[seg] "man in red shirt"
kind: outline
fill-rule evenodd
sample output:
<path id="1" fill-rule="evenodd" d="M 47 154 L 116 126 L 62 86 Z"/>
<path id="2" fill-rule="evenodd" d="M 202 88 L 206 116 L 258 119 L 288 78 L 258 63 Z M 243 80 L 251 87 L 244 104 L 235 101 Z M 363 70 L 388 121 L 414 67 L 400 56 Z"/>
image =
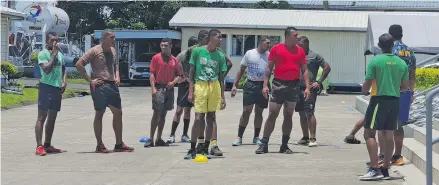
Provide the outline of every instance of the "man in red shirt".
<path id="1" fill-rule="evenodd" d="M 180 76 L 182 76 L 182 72 L 179 66 L 176 58 L 171 54 L 172 42 L 170 38 L 165 38 L 160 42 L 161 52 L 153 56 L 150 66 L 150 73 L 151 71 L 150 81 L 152 93 L 152 109 L 154 110 L 153 115 L 151 121 L 150 140 L 144 144 L 144 147 L 165 146 L 169 145 L 161 138 L 165 122 L 167 111 L 172 110 L 174 105 L 174 86 L 179 80 Z M 155 131 L 158 126 L 157 137 L 154 144 L 153 142 Z"/>
<path id="2" fill-rule="evenodd" d="M 285 42 L 276 45 L 271 49 L 265 74 L 264 85 L 262 92 L 266 99 L 268 97 L 269 91 L 268 82 L 273 68 L 275 65 L 274 78 L 272 82 L 272 88 L 271 97 L 269 105 L 269 114 L 265 124 L 262 143 L 255 152 L 257 154 L 263 154 L 268 152 L 268 146 L 269 138 L 274 129 L 276 120 L 282 106 L 284 104 L 284 112 L 283 110 L 284 119 L 282 127 L 282 144 L 279 151 L 281 153 L 292 154 L 292 151 L 287 144 L 289 140 L 292 129 L 292 116 L 295 109 L 296 103 L 299 99 L 300 91 L 300 72 L 302 71 L 306 87 L 303 95 L 308 98 L 310 91 L 308 69 L 307 71 L 306 53 L 302 48 L 298 46 L 298 33 L 296 28 L 292 27 L 288 27 L 284 32 L 285 38 Z"/>

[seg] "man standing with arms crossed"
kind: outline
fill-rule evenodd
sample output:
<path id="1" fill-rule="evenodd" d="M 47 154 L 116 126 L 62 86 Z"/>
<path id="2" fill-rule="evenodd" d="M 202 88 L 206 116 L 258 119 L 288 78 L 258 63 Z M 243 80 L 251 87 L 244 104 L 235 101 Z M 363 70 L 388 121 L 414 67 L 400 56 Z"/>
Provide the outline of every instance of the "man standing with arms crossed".
<path id="1" fill-rule="evenodd" d="M 179 54 L 177 56 L 179 66 L 183 73 L 182 81 L 178 86 L 177 109 L 175 113 L 171 129 L 171 134 L 168 139 L 167 143 L 175 143 L 175 133 L 180 121 L 181 116 L 184 112 L 183 120 L 184 124 L 183 133 L 181 137 L 181 142 L 190 142 L 190 138 L 188 136 L 188 130 L 190 122 L 190 115 L 193 104 L 188 101 L 189 87 L 189 71 L 190 67 L 189 65 L 190 55 L 186 55 L 188 50 L 184 50 Z M 188 39 L 188 47 L 190 48 L 198 43 L 197 37 L 193 36 Z"/>
<path id="2" fill-rule="evenodd" d="M 51 145 L 51 140 L 53 135 L 57 114 L 60 110 L 62 97 L 67 85 L 67 73 L 62 53 L 59 50 L 58 37 L 55 32 L 50 32 L 46 34 L 46 42 L 47 48 L 39 52 L 38 57 L 38 65 L 39 63 L 41 77 L 39 82 L 38 93 L 38 116 L 35 127 L 36 141 L 37 142 L 36 155 L 44 156 L 48 153 L 60 153 L 65 151 L 56 148 Z M 46 121 L 47 117 L 47 122 L 45 128 L 45 141 L 43 146 L 42 144 L 43 126 Z"/>
<path id="3" fill-rule="evenodd" d="M 199 154 L 208 155 L 208 149 L 212 133 L 215 112 L 221 108 L 222 104 L 225 106 L 224 91 L 223 82 L 224 74 L 227 70 L 225 55 L 217 49 L 217 47 L 221 40 L 221 32 L 216 29 L 211 29 L 208 34 L 208 45 L 194 48 L 191 55 L 190 66 L 189 94 L 188 99 L 194 102 L 195 112 L 195 120 L 194 127 L 199 129 L 192 132 L 198 132 L 198 144 L 197 148 L 193 137 L 191 143 L 191 148 L 185 156 L 185 159 L 189 159 L 194 158 L 197 153 Z M 206 138 L 204 138 L 205 126 L 207 122 L 206 134 Z"/>
<path id="4" fill-rule="evenodd" d="M 367 94 L 375 79 L 377 94 L 371 97 L 366 113 L 365 118 L 364 134 L 371 163 L 365 175 L 360 176 L 360 180 L 371 180 L 390 179 L 388 171 L 394 147 L 394 132 L 397 128 L 397 124 L 399 111 L 399 103 L 400 91 L 407 91 L 409 82 L 408 68 L 404 61 L 398 57 L 392 54 L 392 49 L 394 44 L 394 40 L 390 34 L 384 34 L 379 37 L 379 41 L 378 46 L 382 49 L 382 54 L 373 57 L 368 64 L 365 81 L 362 88 L 363 94 Z M 378 163 L 378 147 L 375 137 L 377 129 L 380 133 L 380 149 L 384 156 L 384 163 L 383 167 L 379 168 Z"/>
<path id="5" fill-rule="evenodd" d="M 151 63 L 150 70 L 151 74 L 150 81 L 152 93 L 152 103 L 153 115 L 151 121 L 150 140 L 144 144 L 144 147 L 165 146 L 169 144 L 162 140 L 162 133 L 164 128 L 167 111 L 172 110 L 174 105 L 174 86 L 179 80 L 179 78 L 182 74 L 180 67 L 179 67 L 177 59 L 171 54 L 172 42 L 170 38 L 165 38 L 160 42 L 161 52 L 153 56 Z M 158 127 L 157 136 L 154 146 L 153 140 L 155 132 Z"/>
<path id="6" fill-rule="evenodd" d="M 306 55 L 304 50 L 297 45 L 298 41 L 298 33 L 296 28 L 292 27 L 288 27 L 285 31 L 285 42 L 275 45 L 271 50 L 268 59 L 268 64 L 265 72 L 263 92 L 263 95 L 268 99 L 269 90 L 268 83 L 273 67 L 275 67 L 274 76 L 272 83 L 272 91 L 269 106 L 269 114 L 265 124 L 263 137 L 261 141 L 262 143 L 255 152 L 257 154 L 263 154 L 268 152 L 268 146 L 269 138 L 274 129 L 276 120 L 282 106 L 284 106 L 283 112 L 284 118 L 282 129 L 282 144 L 279 151 L 281 153 L 291 154 L 294 152 L 287 146 L 292 129 L 292 116 L 295 109 L 296 102 L 298 102 L 300 94 L 299 80 L 300 76 L 300 71 L 302 71 L 306 87 L 304 93 L 304 95 L 307 99 L 310 93 L 309 78 L 306 61 Z"/>
<path id="7" fill-rule="evenodd" d="M 125 145 L 122 139 L 122 110 L 120 94 L 118 87 L 120 83 L 119 67 L 114 46 L 115 36 L 113 32 L 104 29 L 101 36 L 102 43 L 88 50 L 78 61 L 75 66 L 82 77 L 90 83 L 91 93 L 95 109 L 94 130 L 97 142 L 96 153 L 109 153 L 102 140 L 102 118 L 108 106 L 113 114 L 113 127 L 116 139 L 116 143 L 113 152 L 131 152 L 135 149 Z M 85 65 L 90 63 L 92 70 L 91 76 L 88 76 L 85 70 Z"/>
<path id="8" fill-rule="evenodd" d="M 232 143 L 232 146 L 240 146 L 242 143 L 242 138 L 247 125 L 248 125 L 250 115 L 254 107 L 255 112 L 254 125 L 255 132 L 254 130 L 253 144 L 261 144 L 259 137 L 261 129 L 263 118 L 262 114 L 264 109 L 268 107 L 268 102 L 269 100 L 262 95 L 262 92 L 264 80 L 264 75 L 268 60 L 269 53 L 268 50 L 270 46 L 270 40 L 264 36 L 259 39 L 259 44 L 257 48 L 247 51 L 244 56 L 241 62 L 241 66 L 239 70 L 236 75 L 235 81 L 232 88 L 231 95 L 233 97 L 235 97 L 237 89 L 238 84 L 240 80 L 245 72 L 246 68 L 248 68 L 247 75 L 247 81 L 244 86 L 243 103 L 243 112 L 239 121 L 238 136 Z"/>
<path id="9" fill-rule="evenodd" d="M 317 122 L 314 114 L 317 96 L 317 92 L 321 85 L 328 75 L 331 69 L 329 64 L 325 61 L 323 57 L 309 49 L 309 39 L 305 36 L 299 37 L 299 44 L 304 50 L 306 54 L 307 63 L 307 67 L 309 75 L 309 80 L 311 83 L 311 90 L 309 98 L 306 101 L 303 95 L 299 96 L 299 101 L 296 106 L 296 112 L 299 112 L 300 117 L 300 121 L 303 135 L 302 139 L 298 141 L 298 144 L 303 145 L 307 145 L 310 147 L 317 147 L 316 136 L 316 126 Z M 317 82 L 317 74 L 320 67 L 323 67 L 323 72 L 319 80 Z M 300 86 L 302 94 L 304 92 L 305 88 L 303 77 L 300 82 L 301 84 Z"/>

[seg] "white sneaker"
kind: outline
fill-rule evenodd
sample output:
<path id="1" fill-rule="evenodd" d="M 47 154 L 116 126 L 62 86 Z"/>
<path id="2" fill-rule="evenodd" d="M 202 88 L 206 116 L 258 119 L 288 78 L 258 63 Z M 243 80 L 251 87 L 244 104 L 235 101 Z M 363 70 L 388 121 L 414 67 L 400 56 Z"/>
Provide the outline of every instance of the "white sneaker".
<path id="1" fill-rule="evenodd" d="M 168 144 L 175 143 L 175 136 L 171 136 L 173 135 L 169 136 L 168 140 L 167 141 Z"/>
<path id="2" fill-rule="evenodd" d="M 308 147 L 317 147 L 318 145 L 316 141 L 316 139 L 312 138 L 310 140 L 309 138 Z"/>

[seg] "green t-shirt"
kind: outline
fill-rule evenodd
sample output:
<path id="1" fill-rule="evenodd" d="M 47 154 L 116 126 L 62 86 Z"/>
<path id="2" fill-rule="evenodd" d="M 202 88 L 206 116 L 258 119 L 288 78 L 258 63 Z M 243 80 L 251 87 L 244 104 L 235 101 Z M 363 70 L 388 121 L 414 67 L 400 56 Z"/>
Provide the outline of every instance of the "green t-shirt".
<path id="1" fill-rule="evenodd" d="M 366 75 L 366 79 L 371 79 L 375 80 L 376 88 L 376 96 L 390 96 L 399 97 L 400 93 L 401 81 L 409 79 L 408 74 L 408 67 L 406 63 L 401 59 L 399 57 L 392 54 L 379 54 L 381 55 L 374 56 L 369 63 L 367 69 Z"/>
<path id="2" fill-rule="evenodd" d="M 62 70 L 62 66 L 66 64 L 64 63 L 63 58 L 63 54 L 60 52 L 58 52 L 55 63 L 50 73 L 46 74 L 42 68 L 40 67 L 39 66 L 41 75 L 40 82 L 49 85 L 56 87 L 61 87 L 63 78 Z M 51 57 L 51 53 L 49 50 L 45 49 L 41 51 L 40 51 L 38 55 L 38 64 L 47 63 L 50 61 Z"/>
<path id="3" fill-rule="evenodd" d="M 194 65 L 195 67 L 195 81 L 199 80 L 202 81 L 209 81 L 218 80 L 219 73 L 227 71 L 226 59 L 224 54 L 218 50 L 216 50 L 213 52 L 209 52 L 206 47 L 207 46 L 200 46 L 202 47 L 197 47 L 193 49 L 190 60 L 190 64 Z"/>

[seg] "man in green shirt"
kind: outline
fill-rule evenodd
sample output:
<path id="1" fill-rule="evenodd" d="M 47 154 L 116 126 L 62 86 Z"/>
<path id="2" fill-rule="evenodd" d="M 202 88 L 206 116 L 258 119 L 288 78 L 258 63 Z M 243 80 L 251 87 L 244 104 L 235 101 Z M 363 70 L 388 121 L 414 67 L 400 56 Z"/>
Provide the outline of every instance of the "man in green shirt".
<path id="1" fill-rule="evenodd" d="M 59 50 L 59 40 L 57 34 L 54 32 L 49 32 L 46 36 L 46 42 L 47 48 L 39 52 L 38 60 L 41 76 L 39 84 L 38 107 L 38 116 L 35 127 L 36 140 L 37 142 L 36 155 L 44 156 L 48 153 L 60 153 L 64 151 L 56 148 L 51 145 L 51 141 L 54 129 L 54 126 L 58 111 L 60 112 L 62 95 L 67 85 L 67 73 L 65 69 L 65 65 L 62 54 Z M 45 128 L 45 141 L 43 146 L 42 144 L 43 126 L 46 121 L 47 117 L 47 122 Z"/>
<path id="2" fill-rule="evenodd" d="M 409 85 L 408 68 L 407 64 L 397 56 L 392 53 L 394 39 L 391 35 L 386 33 L 380 36 L 378 46 L 382 49 L 382 54 L 373 57 L 369 63 L 367 69 L 365 81 L 362 88 L 363 94 L 367 94 L 373 83 L 376 90 L 376 95 L 371 97 L 365 116 L 364 134 L 371 163 L 365 175 L 361 176 L 359 180 L 371 180 L 390 179 L 388 171 L 394 147 L 394 132 L 397 128 L 397 123 L 399 111 L 399 103 L 400 92 L 407 91 Z M 380 136 L 384 137 L 379 140 L 385 142 L 380 144 L 384 148 L 380 148 L 382 153 L 384 153 L 384 164 L 380 169 L 378 165 L 378 146 L 375 138 L 376 130 L 380 131 Z"/>
<path id="3" fill-rule="evenodd" d="M 192 50 L 190 62 L 189 85 L 189 93 L 188 97 L 189 101 L 194 102 L 195 112 L 195 121 L 192 132 L 198 134 L 198 145 L 195 149 L 197 142 L 196 137 L 191 137 L 191 148 L 185 156 L 184 159 L 189 159 L 194 158 L 197 153 L 200 154 L 207 155 L 212 134 L 213 124 L 216 111 L 224 107 L 225 105 L 223 81 L 224 74 L 227 70 L 226 59 L 224 54 L 217 49 L 218 44 L 221 42 L 221 32 L 216 29 L 211 29 L 208 34 L 208 41 L 207 45 L 197 47 Z M 206 137 L 204 139 L 205 126 L 207 122 Z"/>

